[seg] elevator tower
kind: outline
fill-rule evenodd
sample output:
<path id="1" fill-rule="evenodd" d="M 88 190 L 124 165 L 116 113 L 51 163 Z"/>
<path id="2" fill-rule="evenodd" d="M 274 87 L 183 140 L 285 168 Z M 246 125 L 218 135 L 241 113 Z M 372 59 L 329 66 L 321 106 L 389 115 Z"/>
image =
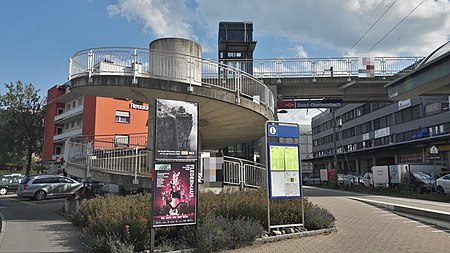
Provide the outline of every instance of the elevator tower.
<path id="1" fill-rule="evenodd" d="M 239 69 L 253 75 L 253 52 L 255 49 L 257 41 L 253 41 L 253 22 L 219 22 L 218 45 L 218 56 L 219 62 Z"/>

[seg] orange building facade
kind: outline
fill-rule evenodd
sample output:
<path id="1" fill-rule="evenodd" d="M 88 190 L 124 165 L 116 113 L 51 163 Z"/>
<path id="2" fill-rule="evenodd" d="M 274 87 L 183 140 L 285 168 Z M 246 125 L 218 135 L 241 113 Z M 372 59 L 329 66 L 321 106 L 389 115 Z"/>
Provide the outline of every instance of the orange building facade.
<path id="1" fill-rule="evenodd" d="M 64 145 L 67 140 L 104 140 L 102 141 L 96 141 L 94 145 L 100 145 L 111 146 L 118 145 L 127 146 L 131 145 L 136 146 L 145 146 L 148 129 L 147 123 L 148 119 L 148 105 L 138 101 L 80 95 L 70 91 L 68 87 L 63 85 L 57 85 L 48 90 L 46 107 L 47 113 L 44 120 L 45 132 L 44 130 L 43 164 L 49 169 L 55 171 L 60 167 L 62 158 L 64 157 Z"/>

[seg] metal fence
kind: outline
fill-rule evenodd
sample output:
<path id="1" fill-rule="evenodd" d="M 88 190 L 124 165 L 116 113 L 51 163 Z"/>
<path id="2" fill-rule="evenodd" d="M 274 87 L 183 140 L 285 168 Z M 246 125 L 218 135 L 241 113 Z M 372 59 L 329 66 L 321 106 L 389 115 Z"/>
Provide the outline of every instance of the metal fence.
<path id="1" fill-rule="evenodd" d="M 264 165 L 247 160 L 233 157 L 226 156 L 224 157 L 223 174 L 223 183 L 233 185 L 241 185 L 247 187 L 260 187 L 266 185 L 266 178 L 267 174 L 266 169 Z"/>
<path id="2" fill-rule="evenodd" d="M 248 60 L 253 62 L 253 76 L 260 78 L 295 78 L 334 77 L 351 77 L 358 76 L 359 72 L 358 57 L 347 57 L 343 58 L 297 58 L 275 59 L 258 59 Z M 424 57 L 374 57 L 373 61 L 374 68 L 373 72 L 375 77 L 385 77 L 405 74 L 411 72 L 421 61 Z M 227 61 L 232 65 L 237 65 L 232 61 Z M 243 63 L 246 60 L 236 60 Z"/>
<path id="3" fill-rule="evenodd" d="M 69 58 L 69 80 L 82 76 L 87 76 L 90 78 L 94 75 L 113 75 L 132 76 L 135 83 L 137 77 L 150 77 L 152 67 L 149 63 L 159 64 L 152 69 L 158 74 L 152 76 L 159 78 L 176 80 L 188 83 L 196 82 L 229 90 L 236 92 L 237 96 L 245 96 L 265 105 L 273 112 L 275 107 L 274 97 L 272 92 L 262 81 L 239 69 L 212 61 L 176 53 L 151 51 L 151 55 L 148 49 L 138 48 L 95 48 L 78 52 Z M 174 71 L 170 69 L 174 64 L 180 68 L 180 71 Z M 201 72 L 201 76 L 197 77 L 197 72 Z M 156 59 L 150 59 L 152 55 Z"/>
<path id="4" fill-rule="evenodd" d="M 66 161 L 70 164 L 81 166 L 88 168 L 104 170 L 128 174 L 134 174 L 134 173 L 150 175 L 151 172 L 147 165 L 147 155 L 148 151 L 143 146 L 140 150 L 138 147 L 134 148 L 110 148 L 112 144 L 107 144 L 103 146 L 100 145 L 96 142 L 91 141 L 87 143 L 70 141 L 70 140 L 65 143 L 67 158 Z M 97 143 L 95 147 L 93 143 Z"/>
<path id="5" fill-rule="evenodd" d="M 67 158 L 66 163 L 86 167 L 86 170 L 91 169 L 96 169 L 131 175 L 142 175 L 151 176 L 151 170 L 147 164 L 148 160 L 148 150 L 136 148 L 118 148 L 110 149 L 110 145 L 93 145 L 93 140 L 86 143 L 81 142 L 77 140 L 70 140 L 65 143 Z M 225 156 L 223 166 L 223 184 L 247 187 L 258 187 L 265 186 L 267 173 L 264 165 L 256 163 L 252 161 Z"/>

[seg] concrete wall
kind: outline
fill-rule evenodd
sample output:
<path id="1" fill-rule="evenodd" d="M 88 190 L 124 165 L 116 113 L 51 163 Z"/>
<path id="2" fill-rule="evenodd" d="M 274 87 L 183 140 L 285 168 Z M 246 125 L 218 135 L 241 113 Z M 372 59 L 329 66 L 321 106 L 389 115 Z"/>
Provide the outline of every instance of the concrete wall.
<path id="1" fill-rule="evenodd" d="M 150 76 L 156 76 L 167 80 L 171 80 L 201 86 L 201 46 L 197 43 L 186 39 L 176 38 L 162 38 L 154 41 L 150 43 Z"/>

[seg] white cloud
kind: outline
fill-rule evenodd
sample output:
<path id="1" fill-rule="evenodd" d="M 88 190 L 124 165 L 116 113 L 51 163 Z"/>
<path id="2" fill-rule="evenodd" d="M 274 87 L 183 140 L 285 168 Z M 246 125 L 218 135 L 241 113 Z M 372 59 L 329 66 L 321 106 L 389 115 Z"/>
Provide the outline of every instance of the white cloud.
<path id="1" fill-rule="evenodd" d="M 178 37 L 192 39 L 196 39 L 196 38 L 192 31 L 192 25 L 195 24 L 195 14 L 188 10 L 185 0 L 174 0 L 170 1 L 158 0 L 119 0 L 117 4 L 112 4 L 107 7 L 107 11 L 110 16 L 120 16 L 125 18 L 130 22 L 136 21 L 142 23 L 145 30 L 150 30 L 156 37 Z"/>
<path id="2" fill-rule="evenodd" d="M 294 51 L 295 55 L 295 57 L 302 58 L 308 58 L 308 55 L 306 51 L 303 46 L 299 45 L 295 46 L 292 50 Z"/>
<path id="3" fill-rule="evenodd" d="M 289 109 L 288 108 L 287 113 L 278 113 L 278 117 L 279 121 L 286 122 L 297 123 L 303 125 L 311 125 L 311 118 L 321 113 L 321 111 L 325 111 L 324 110 L 314 109 Z"/>
<path id="4" fill-rule="evenodd" d="M 297 44 L 301 43 L 305 47 L 307 43 L 339 51 L 343 54 L 348 50 L 388 7 L 393 2 L 389 0 L 352 0 L 316 1 L 312 0 L 294 1 L 280 1 L 264 0 L 242 1 L 234 0 L 222 1 L 198 0 L 198 11 L 210 29 L 217 29 L 217 23 L 221 20 L 253 20 L 256 35 L 270 35 L 284 38 Z M 449 39 L 450 31 L 450 3 L 446 0 L 426 1 L 370 53 L 382 55 L 425 55 Z M 412 1 L 397 1 L 380 21 L 355 48 L 356 54 L 365 52 L 371 47 L 415 7 L 419 4 L 421 0 Z"/>
<path id="5" fill-rule="evenodd" d="M 224 0 L 175 0 L 171 1 L 157 0 L 119 0 L 117 4 L 108 6 L 108 13 L 112 16 L 122 16 L 131 22 L 137 21 L 143 24 L 144 29 L 148 30 L 158 37 L 175 36 L 198 40 L 211 52 L 217 43 L 218 22 L 223 21 L 252 21 L 254 25 L 254 38 L 261 36 L 270 36 L 274 39 L 286 41 L 298 46 L 294 56 L 309 55 L 314 57 L 310 47 L 326 49 L 331 52 L 340 52 L 337 56 L 342 55 L 348 51 L 351 47 L 391 4 L 394 0 L 345 0 L 323 1 L 308 0 L 296 1 L 282 0 L 278 1 L 268 0 Z M 390 56 L 403 55 L 426 55 L 445 42 L 450 39 L 450 2 L 446 0 L 426 1 L 374 48 L 370 53 L 374 55 Z M 356 55 L 364 53 L 395 26 L 412 10 L 423 0 L 412 0 L 410 1 L 397 1 L 392 7 L 362 40 L 358 44 L 349 55 Z"/>

